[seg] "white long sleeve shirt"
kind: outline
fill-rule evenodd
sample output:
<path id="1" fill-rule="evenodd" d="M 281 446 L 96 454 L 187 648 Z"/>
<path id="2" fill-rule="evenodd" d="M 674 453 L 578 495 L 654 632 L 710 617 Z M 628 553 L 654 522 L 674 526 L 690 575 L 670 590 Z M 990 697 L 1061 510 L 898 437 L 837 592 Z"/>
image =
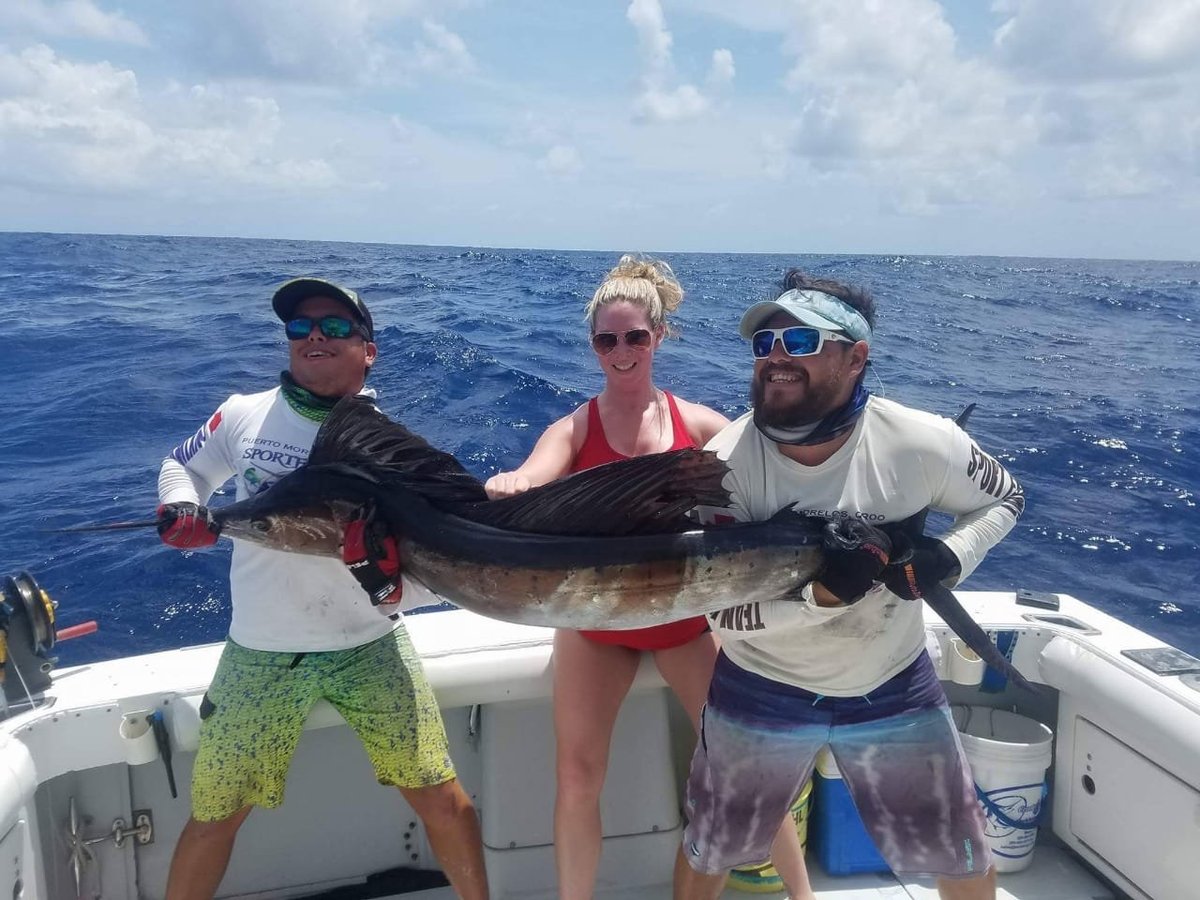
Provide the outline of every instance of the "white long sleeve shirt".
<path id="1" fill-rule="evenodd" d="M 382 615 L 372 606 L 366 593 L 340 560 L 276 551 L 235 539 L 230 574 L 232 617 L 229 634 L 236 643 L 254 649 L 289 652 L 309 652 L 346 649 L 367 643 L 388 633 L 398 625 Z M 157 489 L 161 503 L 186 501 L 204 505 L 231 476 L 235 480 L 237 500 L 248 499 L 305 463 L 320 425 L 298 414 L 288 405 L 279 388 L 256 394 L 230 396 L 194 435 L 179 446 L 162 462 Z"/>
<path id="2" fill-rule="evenodd" d="M 876 525 L 901 521 L 929 506 L 955 516 L 952 526 L 940 537 L 961 561 L 960 582 L 974 570 L 986 553 L 1012 529 L 1025 504 L 1021 487 L 1005 469 L 950 420 L 872 396 L 847 442 L 822 464 L 808 467 L 783 456 L 777 444 L 759 433 L 749 413 L 732 423 L 706 445 L 731 465 L 724 485 L 731 490 L 732 508 L 715 512 L 743 521 L 761 521 L 789 505 L 802 514 L 832 518 L 849 515 Z M 859 696 L 870 692 L 911 664 L 925 646 L 922 604 L 901 599 L 878 585 L 854 605 L 826 608 L 809 602 L 783 601 L 746 605 L 710 615 L 728 657 L 739 666 L 765 677 L 828 696 Z"/>

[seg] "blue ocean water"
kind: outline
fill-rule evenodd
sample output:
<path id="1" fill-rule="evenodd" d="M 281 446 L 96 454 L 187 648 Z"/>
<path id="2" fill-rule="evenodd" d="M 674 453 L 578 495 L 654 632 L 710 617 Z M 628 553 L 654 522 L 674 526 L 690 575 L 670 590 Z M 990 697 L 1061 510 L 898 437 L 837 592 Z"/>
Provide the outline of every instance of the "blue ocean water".
<path id="1" fill-rule="evenodd" d="M 384 411 L 458 457 L 480 478 L 520 463 L 544 427 L 601 388 L 601 377 L 586 344 L 581 308 L 618 253 L 470 249 L 291 241 L 0 233 L 0 393 L 5 399 L 0 442 L 0 575 L 28 568 L 60 603 L 60 626 L 96 618 L 98 634 L 58 645 L 61 662 L 70 664 L 218 640 L 228 624 L 228 547 L 185 555 L 161 546 L 152 530 L 84 535 L 47 534 L 40 529 L 153 516 L 157 470 L 164 453 L 196 429 L 228 394 L 270 388 L 286 363 L 285 340 L 268 306 L 272 287 L 291 275 L 318 274 L 360 289 L 374 310 L 381 356 L 371 380 Z M 1200 263 L 945 257 L 666 254 L 688 292 L 678 317 L 681 338 L 668 343 L 655 362 L 659 385 L 735 416 L 746 409 L 751 359 L 735 328 L 740 314 L 792 265 L 871 288 L 881 308 L 871 388 L 899 401 L 951 416 L 977 402 L 969 428 L 1027 487 L 1028 512 L 966 585 L 978 589 L 1030 588 L 1068 592 L 1200 656 L 1200 516 L 1196 507 L 1200 430 Z"/>

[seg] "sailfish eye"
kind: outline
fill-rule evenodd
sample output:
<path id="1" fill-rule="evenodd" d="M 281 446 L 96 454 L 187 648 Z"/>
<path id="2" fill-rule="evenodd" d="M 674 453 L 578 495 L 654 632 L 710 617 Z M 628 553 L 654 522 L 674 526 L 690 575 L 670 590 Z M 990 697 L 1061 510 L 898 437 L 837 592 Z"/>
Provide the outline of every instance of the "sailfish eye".
<path id="1" fill-rule="evenodd" d="M 267 533 L 270 529 L 270 524 L 268 520 L 264 519 L 252 519 L 249 524 L 252 529 L 261 533 Z"/>

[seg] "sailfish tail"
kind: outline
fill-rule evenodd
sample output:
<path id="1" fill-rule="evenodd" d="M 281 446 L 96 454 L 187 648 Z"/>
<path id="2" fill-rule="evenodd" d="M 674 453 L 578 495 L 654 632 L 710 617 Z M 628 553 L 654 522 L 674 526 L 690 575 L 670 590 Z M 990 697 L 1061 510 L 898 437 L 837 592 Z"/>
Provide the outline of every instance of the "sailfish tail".
<path id="1" fill-rule="evenodd" d="M 990 667 L 1002 673 L 1020 687 L 1035 694 L 1041 692 L 1040 686 L 1028 681 L 1022 674 L 998 648 L 988 635 L 965 610 L 949 588 L 937 584 L 933 589 L 926 592 L 924 598 L 929 605 L 966 644 L 973 651 Z"/>
<path id="2" fill-rule="evenodd" d="M 924 599 L 957 635 L 990 667 L 1002 673 L 1017 685 L 1033 693 L 1039 693 L 1041 689 L 1022 675 L 962 606 L 950 589 L 940 584 L 925 593 Z M 911 555 L 913 538 L 923 535 L 930 507 L 925 507 L 914 515 L 887 528 L 898 551 L 891 560 L 892 565 L 904 564 Z M 971 403 L 953 421 L 963 429 L 977 404 Z"/>

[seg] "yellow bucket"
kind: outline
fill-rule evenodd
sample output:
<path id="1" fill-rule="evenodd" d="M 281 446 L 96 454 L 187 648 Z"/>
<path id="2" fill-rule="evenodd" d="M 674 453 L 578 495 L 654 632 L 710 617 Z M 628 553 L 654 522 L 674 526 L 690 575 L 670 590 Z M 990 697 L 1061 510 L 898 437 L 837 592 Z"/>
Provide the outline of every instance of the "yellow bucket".
<path id="1" fill-rule="evenodd" d="M 743 892 L 758 893 L 770 893 L 785 890 L 782 879 L 769 860 L 764 863 L 734 868 L 728 878 L 728 886 Z M 810 803 L 812 784 L 811 779 L 804 787 L 790 809 L 802 847 L 806 847 L 807 827 L 810 811 Z"/>

